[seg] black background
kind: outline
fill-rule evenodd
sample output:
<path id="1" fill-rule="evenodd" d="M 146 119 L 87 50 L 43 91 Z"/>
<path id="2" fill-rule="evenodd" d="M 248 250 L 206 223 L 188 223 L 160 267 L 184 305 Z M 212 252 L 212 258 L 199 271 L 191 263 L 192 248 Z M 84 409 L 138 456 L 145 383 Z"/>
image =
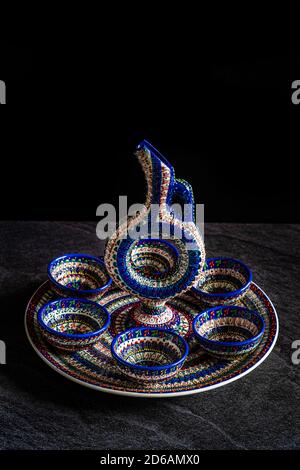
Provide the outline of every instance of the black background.
<path id="1" fill-rule="evenodd" d="M 205 221 L 262 222 L 300 222 L 298 207 L 298 173 L 300 106 L 293 105 L 291 83 L 300 76 L 299 47 L 293 40 L 284 45 L 275 39 L 256 46 L 251 43 L 237 49 L 238 38 L 231 43 L 220 40 L 217 47 L 209 49 L 197 36 L 172 38 L 160 32 L 157 40 L 141 41 L 140 37 L 126 37 L 126 41 L 102 40 L 70 42 L 47 46 L 1 42 L 1 59 L 0 78 L 7 82 L 7 107 L 1 107 L 1 219 L 34 219 L 95 220 L 97 206 L 102 203 L 117 203 L 119 195 L 128 195 L 129 203 L 143 202 L 145 187 L 143 175 L 133 152 L 136 144 L 144 137 L 160 150 L 174 166 L 178 177 L 186 179 L 193 185 L 196 202 L 205 204 Z"/>

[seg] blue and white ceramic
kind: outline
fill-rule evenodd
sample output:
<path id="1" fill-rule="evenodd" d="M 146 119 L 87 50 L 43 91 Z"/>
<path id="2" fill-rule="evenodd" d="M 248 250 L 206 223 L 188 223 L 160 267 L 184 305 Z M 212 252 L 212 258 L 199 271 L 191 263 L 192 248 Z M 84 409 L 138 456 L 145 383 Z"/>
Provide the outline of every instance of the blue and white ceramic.
<path id="1" fill-rule="evenodd" d="M 107 269 L 115 284 L 124 291 L 139 298 L 141 303 L 132 316 L 132 322 L 137 325 L 173 328 L 176 323 L 176 317 L 166 302 L 189 289 L 202 277 L 202 270 L 205 259 L 205 249 L 203 239 L 195 219 L 195 204 L 192 188 L 188 182 L 176 178 L 174 168 L 164 156 L 148 142 L 144 140 L 137 147 L 136 154 L 144 172 L 147 185 L 147 195 L 143 209 L 120 224 L 116 231 L 107 242 L 104 259 Z M 191 208 L 183 219 L 181 211 L 174 209 L 174 200 L 182 208 Z"/>
<path id="2" fill-rule="evenodd" d="M 193 289 L 193 291 L 198 298 L 205 303 L 212 306 L 236 303 L 237 301 L 241 300 L 249 288 L 252 281 L 252 274 L 249 268 L 242 262 L 233 258 L 219 257 L 206 259 L 203 270 L 204 276 Z"/>
<path id="3" fill-rule="evenodd" d="M 87 299 L 71 298 L 65 298 L 46 303 L 39 311 L 37 319 L 41 332 L 46 340 L 55 347 L 68 351 L 74 351 L 86 348 L 99 341 L 100 336 L 108 327 L 110 322 L 110 318 L 109 314 L 105 308 L 94 302 Z"/>
<path id="4" fill-rule="evenodd" d="M 64 377 L 78 384 L 99 391 L 133 397 L 171 397 L 182 396 L 211 390 L 217 387 L 223 386 L 241 378 L 261 365 L 274 348 L 278 335 L 278 318 L 274 307 L 268 296 L 253 282 L 240 304 L 251 310 L 257 310 L 264 320 L 266 325 L 264 334 L 257 348 L 250 354 L 239 355 L 237 359 L 229 361 L 206 353 L 193 333 L 192 324 L 194 319 L 202 309 L 203 305 L 197 297 L 187 294 L 171 300 L 170 306 L 179 313 L 181 319 L 177 331 L 190 345 L 190 352 L 182 368 L 170 379 L 144 382 L 131 380 L 121 373 L 110 351 L 111 343 L 114 337 L 128 329 L 129 314 L 138 303 L 138 299 L 112 286 L 104 292 L 99 301 L 108 311 L 111 316 L 111 323 L 109 328 L 100 336 L 100 340 L 88 348 L 70 353 L 50 346 L 41 333 L 37 319 L 38 312 L 42 305 L 55 299 L 55 294 L 47 280 L 33 295 L 26 310 L 25 319 L 25 327 L 30 343 L 40 358 L 53 369 Z"/>
<path id="5" fill-rule="evenodd" d="M 48 266 L 48 277 L 56 294 L 62 297 L 78 297 L 87 298 L 91 300 L 96 300 L 105 289 L 110 286 L 112 280 L 108 274 L 103 261 L 96 257 L 84 254 L 67 254 L 54 259 Z"/>
<path id="6" fill-rule="evenodd" d="M 188 343 L 179 335 L 173 332 L 158 328 L 136 328 L 128 330 L 116 336 L 113 341 L 111 347 L 111 352 L 121 371 L 129 378 L 136 381 L 150 382 L 168 379 L 177 374 L 183 365 L 189 351 Z"/>
<path id="7" fill-rule="evenodd" d="M 173 166 L 146 140 L 136 148 L 136 155 L 146 177 L 147 193 L 145 204 L 140 210 L 119 225 L 106 244 L 104 260 L 81 254 L 70 254 L 54 259 L 48 266 L 48 280 L 35 292 L 26 309 L 25 326 L 28 338 L 39 357 L 60 374 L 77 383 L 93 389 L 125 396 L 146 397 L 166 397 L 183 396 L 208 390 L 227 384 L 244 376 L 260 365 L 272 351 L 278 335 L 278 321 L 275 309 L 267 295 L 253 281 L 249 268 L 238 260 L 223 257 L 206 259 L 204 241 L 196 222 L 193 192 L 189 183 L 176 177 Z M 182 220 L 181 212 L 186 215 Z"/>
<path id="8" fill-rule="evenodd" d="M 235 358 L 241 355 L 253 352 L 259 344 L 263 336 L 265 329 L 265 323 L 261 315 L 256 312 L 243 307 L 233 306 L 219 306 L 207 310 L 199 314 L 194 320 L 193 325 L 193 329 L 196 336 L 203 349 L 213 355 L 227 359 Z"/>

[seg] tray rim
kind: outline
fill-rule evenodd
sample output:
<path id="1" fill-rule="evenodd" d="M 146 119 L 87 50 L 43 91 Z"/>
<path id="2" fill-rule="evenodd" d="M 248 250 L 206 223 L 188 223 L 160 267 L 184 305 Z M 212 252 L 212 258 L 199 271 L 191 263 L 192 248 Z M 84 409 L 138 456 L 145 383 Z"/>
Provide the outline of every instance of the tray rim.
<path id="1" fill-rule="evenodd" d="M 256 283 L 252 282 L 264 295 L 270 303 L 274 311 L 276 322 L 276 333 L 269 349 L 263 357 L 251 367 L 238 375 L 213 385 L 209 385 L 198 389 L 175 392 L 152 393 L 138 392 L 133 392 L 111 389 L 87 383 L 81 380 L 77 379 L 58 369 L 42 355 L 33 342 L 28 331 L 27 324 L 27 312 L 30 304 L 33 298 L 36 294 L 38 290 L 49 282 L 45 281 L 38 287 L 32 295 L 26 306 L 24 317 L 24 324 L 26 335 L 30 344 L 39 357 L 50 367 L 56 372 L 67 379 L 79 384 L 79 385 L 99 391 L 110 394 L 141 398 L 168 398 L 182 396 L 192 395 L 209 391 L 223 386 L 240 379 L 250 373 L 264 362 L 269 356 L 276 344 L 279 332 L 279 322 L 277 312 L 273 303 L 263 289 L 259 287 Z"/>

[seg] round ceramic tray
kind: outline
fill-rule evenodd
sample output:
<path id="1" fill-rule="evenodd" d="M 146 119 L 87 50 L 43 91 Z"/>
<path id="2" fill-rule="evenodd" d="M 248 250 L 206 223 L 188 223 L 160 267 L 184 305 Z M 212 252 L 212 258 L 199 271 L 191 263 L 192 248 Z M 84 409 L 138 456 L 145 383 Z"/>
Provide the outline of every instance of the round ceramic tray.
<path id="1" fill-rule="evenodd" d="M 42 304 L 56 298 L 48 280 L 35 292 L 27 307 L 25 315 L 25 326 L 27 335 L 31 344 L 37 353 L 49 366 L 62 375 L 82 385 L 105 392 L 122 395 L 142 397 L 169 397 L 193 394 L 209 390 L 229 383 L 240 378 L 253 370 L 265 360 L 275 345 L 278 334 L 278 320 L 275 309 L 268 297 L 256 284 L 252 283 L 250 288 L 244 299 L 236 304 L 257 310 L 264 318 L 266 327 L 263 339 L 253 354 L 233 361 L 227 361 L 214 358 L 208 355 L 202 350 L 192 332 L 192 320 L 204 307 L 192 293 L 188 293 L 172 300 L 169 305 L 180 314 L 180 325 L 178 331 L 190 344 L 190 353 L 183 367 L 176 376 L 166 381 L 145 385 L 129 381 L 118 370 L 110 352 L 110 345 L 113 337 L 120 332 L 128 328 L 128 316 L 132 308 L 137 305 L 137 299 L 121 291 L 114 286 L 109 287 L 99 298 L 98 302 L 106 307 L 111 315 L 111 325 L 109 330 L 102 335 L 100 342 L 80 352 L 70 353 L 63 353 L 56 350 L 43 340 L 39 331 L 37 323 L 37 313 Z"/>

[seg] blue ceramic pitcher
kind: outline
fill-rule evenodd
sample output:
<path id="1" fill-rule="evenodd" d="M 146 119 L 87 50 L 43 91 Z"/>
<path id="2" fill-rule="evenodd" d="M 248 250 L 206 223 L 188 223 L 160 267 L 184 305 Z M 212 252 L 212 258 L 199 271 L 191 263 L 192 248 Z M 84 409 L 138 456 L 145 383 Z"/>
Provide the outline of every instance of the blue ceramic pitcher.
<path id="1" fill-rule="evenodd" d="M 200 232 L 195 222 L 195 207 L 192 188 L 186 181 L 176 179 L 173 167 L 149 142 L 143 141 L 137 147 L 136 154 L 145 174 L 147 189 L 146 201 L 142 209 L 133 217 L 128 217 L 126 221 L 122 223 L 108 241 L 106 246 L 104 259 L 108 271 L 115 284 L 123 290 L 137 297 L 141 302 L 139 307 L 134 310 L 132 318 L 134 324 L 171 328 L 175 322 L 173 313 L 167 304 L 168 300 L 189 289 L 200 280 L 205 259 L 205 252 L 204 243 Z"/>

